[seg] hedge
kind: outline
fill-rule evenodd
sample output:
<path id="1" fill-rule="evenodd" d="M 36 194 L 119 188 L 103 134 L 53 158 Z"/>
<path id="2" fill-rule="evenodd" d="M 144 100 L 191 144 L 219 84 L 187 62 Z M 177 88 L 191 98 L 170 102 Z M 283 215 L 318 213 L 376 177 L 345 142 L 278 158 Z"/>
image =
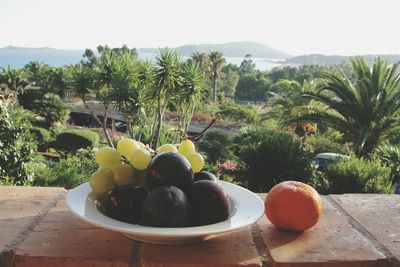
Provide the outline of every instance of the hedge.
<path id="1" fill-rule="evenodd" d="M 29 130 L 32 135 L 33 135 L 35 139 L 39 144 L 39 145 L 43 145 L 49 142 L 50 140 L 50 135 L 49 131 L 43 128 L 37 127 L 33 127 Z"/>
<path id="2" fill-rule="evenodd" d="M 99 134 L 90 130 L 78 129 L 72 129 L 70 130 L 66 130 L 57 135 L 55 142 L 55 147 L 62 150 L 69 151 L 75 151 L 82 148 L 92 147 L 96 145 L 99 141 Z"/>

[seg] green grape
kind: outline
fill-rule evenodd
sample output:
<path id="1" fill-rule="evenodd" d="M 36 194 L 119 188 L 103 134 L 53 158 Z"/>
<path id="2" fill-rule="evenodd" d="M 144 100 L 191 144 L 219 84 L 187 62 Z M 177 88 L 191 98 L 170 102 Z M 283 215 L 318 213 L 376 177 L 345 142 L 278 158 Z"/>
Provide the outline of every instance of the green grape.
<path id="1" fill-rule="evenodd" d="M 93 192 L 97 195 L 107 193 L 105 192 L 109 191 L 114 184 L 113 175 L 113 173 L 111 169 L 102 169 L 100 168 L 92 174 L 90 178 L 90 182 L 89 182 Z"/>
<path id="2" fill-rule="evenodd" d="M 146 148 L 146 145 L 139 141 L 138 142 L 139 146 L 142 148 Z"/>
<path id="3" fill-rule="evenodd" d="M 185 140 L 183 140 L 179 146 L 178 151 L 181 155 L 185 156 L 196 152 L 195 147 L 192 141 L 187 139 Z"/>
<path id="4" fill-rule="evenodd" d="M 157 154 L 159 154 L 165 152 L 176 152 L 178 151 L 176 147 L 174 145 L 170 144 L 166 144 L 161 146 L 157 149 Z"/>
<path id="5" fill-rule="evenodd" d="M 123 163 L 113 169 L 113 177 L 116 184 L 120 186 L 129 184 L 129 183 L 133 182 L 134 178 L 134 172 L 133 168 L 130 165 Z"/>
<path id="6" fill-rule="evenodd" d="M 119 153 L 127 158 L 133 153 L 133 151 L 139 148 L 140 148 L 140 146 L 138 142 L 132 139 L 128 138 L 124 138 L 119 141 L 117 145 L 117 150 Z"/>
<path id="7" fill-rule="evenodd" d="M 204 159 L 202 155 L 198 153 L 195 152 L 195 153 L 190 154 L 187 156 L 186 157 L 189 162 L 191 165 L 192 169 L 194 173 L 200 172 L 204 166 Z"/>
<path id="8" fill-rule="evenodd" d="M 130 158 L 131 158 L 131 165 L 135 168 L 139 170 L 143 170 L 146 169 L 149 164 L 151 160 L 151 156 L 150 152 L 146 149 L 142 148 L 139 148 L 133 152 Z"/>
<path id="9" fill-rule="evenodd" d="M 109 147 L 103 147 L 96 152 L 95 156 L 95 160 L 98 164 L 100 168 L 113 168 L 119 165 L 121 160 L 121 159 L 120 155 L 116 149 Z"/>

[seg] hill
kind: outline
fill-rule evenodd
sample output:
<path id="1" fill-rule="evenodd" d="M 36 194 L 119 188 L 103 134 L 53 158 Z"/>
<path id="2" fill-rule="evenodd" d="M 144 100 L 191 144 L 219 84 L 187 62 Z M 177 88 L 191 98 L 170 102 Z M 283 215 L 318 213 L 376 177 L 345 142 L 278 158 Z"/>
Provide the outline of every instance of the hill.
<path id="1" fill-rule="evenodd" d="M 332 65 L 339 64 L 351 58 L 347 56 L 333 55 L 329 56 L 320 54 L 311 54 L 309 55 L 303 55 L 290 58 L 283 62 L 285 64 L 302 65 L 307 64 L 328 65 Z M 400 55 L 362 55 L 362 57 L 366 59 L 370 65 L 376 57 L 380 57 L 383 59 L 388 60 L 391 65 L 400 61 Z"/>
<path id="2" fill-rule="evenodd" d="M 189 56 L 195 52 L 203 52 L 207 53 L 214 50 L 221 51 L 225 57 L 243 57 L 248 54 L 255 58 L 264 58 L 285 59 L 290 57 L 290 55 L 260 43 L 247 41 L 242 42 L 231 42 L 219 44 L 209 44 L 189 45 L 185 45 L 174 48 L 173 49 L 177 51 L 184 56 Z M 157 49 L 153 48 L 142 48 L 138 49 L 138 53 L 153 53 L 157 52 Z"/>

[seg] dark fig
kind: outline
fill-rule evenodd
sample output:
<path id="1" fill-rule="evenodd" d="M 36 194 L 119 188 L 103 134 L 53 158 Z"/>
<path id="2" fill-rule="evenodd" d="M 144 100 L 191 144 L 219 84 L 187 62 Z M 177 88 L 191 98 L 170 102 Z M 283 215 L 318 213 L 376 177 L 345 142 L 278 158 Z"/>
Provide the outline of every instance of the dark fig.
<path id="1" fill-rule="evenodd" d="M 143 202 L 146 197 L 147 193 L 141 186 L 135 185 L 130 184 L 128 185 L 120 186 L 116 186 L 109 191 L 106 195 L 104 201 L 106 214 L 110 217 L 117 220 L 125 222 L 134 224 L 138 223 L 140 219 L 141 209 Z"/>
<path id="2" fill-rule="evenodd" d="M 151 161 L 148 167 L 146 175 L 146 180 L 150 190 L 160 186 L 175 186 L 185 192 L 189 191 L 192 185 L 193 181 L 193 172 L 190 164 L 187 159 L 178 153 L 174 152 L 165 152 L 155 156 Z"/>
<path id="3" fill-rule="evenodd" d="M 163 187 L 158 187 L 152 190 L 145 199 L 142 207 L 141 220 L 140 224 L 148 226 L 161 227 L 182 227 L 189 226 L 190 220 L 190 204 L 185 192 L 174 186 L 161 186 Z"/>
<path id="4" fill-rule="evenodd" d="M 194 174 L 194 182 L 202 180 L 209 180 L 214 182 L 218 182 L 218 178 L 213 174 L 207 171 L 201 171 L 199 172 Z"/>
<path id="5" fill-rule="evenodd" d="M 231 204 L 229 198 L 220 184 L 209 180 L 200 180 L 193 184 L 190 197 L 190 201 L 192 209 L 192 220 L 195 225 L 204 225 L 211 224 L 223 221 L 228 219 L 230 212 L 231 208 Z"/>

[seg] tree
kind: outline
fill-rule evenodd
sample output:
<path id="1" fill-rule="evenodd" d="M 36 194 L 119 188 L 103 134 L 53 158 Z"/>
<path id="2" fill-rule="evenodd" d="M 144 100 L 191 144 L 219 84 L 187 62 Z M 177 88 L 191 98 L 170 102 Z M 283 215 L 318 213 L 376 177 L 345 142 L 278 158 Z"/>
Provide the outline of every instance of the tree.
<path id="1" fill-rule="evenodd" d="M 24 67 L 27 72 L 28 80 L 34 84 L 40 86 L 42 86 L 43 79 L 45 78 L 45 72 L 46 72 L 48 68 L 47 69 L 48 66 L 43 63 L 44 62 L 35 61 L 31 61 L 27 64 Z"/>
<path id="2" fill-rule="evenodd" d="M 31 177 L 27 167 L 31 163 L 35 161 L 36 144 L 33 139 L 29 131 L 31 127 L 26 114 L 27 111 L 23 109 L 15 103 L 8 105 L 0 105 L 0 174 L 0 185 L 4 184 L 8 185 L 10 184 L 23 185 L 30 181 L 32 177 Z"/>
<path id="3" fill-rule="evenodd" d="M 72 90 L 74 95 L 81 98 L 82 102 L 89 111 L 98 124 L 102 127 L 104 133 L 109 146 L 114 147 L 110 136 L 107 130 L 107 122 L 108 106 L 104 106 L 104 111 L 103 122 L 99 117 L 93 109 L 88 105 L 87 101 L 87 97 L 90 93 L 94 91 L 98 83 L 98 79 L 97 77 L 98 73 L 92 68 L 85 67 L 82 65 L 72 66 L 71 73 L 70 87 Z"/>
<path id="4" fill-rule="evenodd" d="M 24 71 L 21 69 L 14 69 L 9 66 L 5 67 L 7 68 L 0 68 L 0 83 L 2 83 L 6 84 L 8 88 L 14 91 L 20 92 L 21 91 L 28 85 L 28 81 L 26 80 Z"/>
<path id="5" fill-rule="evenodd" d="M 58 67 L 60 68 L 54 68 L 50 69 L 48 76 L 47 86 L 47 90 L 54 93 L 58 95 L 63 99 L 65 98 L 66 91 L 68 86 L 68 82 L 69 76 L 68 69 L 63 67 Z"/>
<path id="6" fill-rule="evenodd" d="M 156 106 L 157 106 L 157 110 L 154 122 L 152 129 L 152 136 L 150 144 L 153 149 L 157 148 L 160 134 L 160 130 L 162 125 L 164 113 L 171 97 L 176 91 L 179 86 L 181 86 L 182 80 L 181 73 L 182 61 L 177 53 L 166 48 L 161 50 L 160 50 L 159 54 L 156 59 L 156 72 L 155 76 L 156 84 L 156 89 L 155 96 L 157 101 Z"/>
<path id="7" fill-rule="evenodd" d="M 220 74 L 222 66 L 226 61 L 221 52 L 217 51 L 211 51 L 208 56 L 209 60 L 211 76 L 210 76 L 212 84 L 213 92 L 213 99 L 214 103 L 216 101 L 217 81 L 220 77 Z"/>
<path id="8" fill-rule="evenodd" d="M 193 63 L 194 64 L 198 66 L 198 68 L 204 72 L 204 74 L 208 73 L 209 69 L 209 64 L 207 54 L 203 52 L 197 52 L 199 51 L 195 52 L 191 55 L 191 60 Z"/>
<path id="9" fill-rule="evenodd" d="M 324 124 L 343 133 L 344 140 L 352 143 L 356 154 L 360 156 L 365 156 L 372 152 L 380 142 L 386 139 L 393 133 L 399 131 L 399 120 L 398 120 L 400 105 L 400 75 L 397 71 L 399 63 L 389 66 L 387 61 L 376 58 L 371 68 L 362 57 L 351 58 L 351 62 L 355 75 L 355 80 L 353 83 L 342 70 L 338 67 L 338 74 L 334 73 L 324 73 L 325 81 L 321 84 L 316 92 L 306 92 L 302 95 L 326 105 L 327 110 L 315 110 L 310 114 L 306 114 L 296 119 L 296 121 L 305 121 L 316 122 Z"/>
<path id="10" fill-rule="evenodd" d="M 309 83 L 306 80 L 303 87 L 298 81 L 281 80 L 274 84 L 270 86 L 270 90 L 274 92 L 270 92 L 271 97 L 268 101 L 266 106 L 271 109 L 263 114 L 263 118 L 266 119 L 274 118 L 280 121 L 282 125 L 288 124 L 291 120 L 309 112 L 309 104 L 310 100 L 302 96 L 302 93 L 306 87 L 308 91 L 312 91 L 315 86 L 316 81 Z M 306 126 L 312 126 L 309 125 L 293 123 L 289 126 L 294 130 L 296 134 L 303 136 L 307 134 L 308 132 Z"/>
<path id="11" fill-rule="evenodd" d="M 131 59 L 130 55 L 127 53 L 116 58 L 115 64 L 109 85 L 111 86 L 107 93 L 107 97 L 111 104 L 118 110 L 125 114 L 128 132 L 132 138 L 134 137 L 131 128 L 136 122 L 139 119 L 140 113 L 144 113 L 143 109 L 147 103 L 151 98 L 151 91 L 148 86 L 153 82 L 152 72 L 153 70 L 152 65 L 147 62 L 144 62 L 139 64 Z"/>
<path id="12" fill-rule="evenodd" d="M 246 73 L 250 73 L 255 70 L 256 65 L 252 59 L 250 54 L 247 54 L 244 59 L 241 63 L 239 67 L 239 70 L 241 74 Z"/>
<path id="13" fill-rule="evenodd" d="M 239 80 L 239 73 L 230 69 L 224 70 L 224 68 L 221 72 L 221 78 L 218 82 L 218 88 L 219 86 L 221 92 L 224 92 L 225 96 L 232 97 L 234 97 L 236 90 L 237 85 Z"/>
<path id="14" fill-rule="evenodd" d="M 197 65 L 193 64 L 188 64 L 183 67 L 182 77 L 183 75 L 183 80 L 181 88 L 181 94 L 180 99 L 182 113 L 180 121 L 184 134 L 186 134 L 188 130 L 189 126 L 195 110 L 196 103 L 201 94 L 201 92 L 206 86 L 204 80 L 204 76 L 201 69 Z"/>
<path id="15" fill-rule="evenodd" d="M 64 125 L 66 121 L 69 114 L 69 110 L 67 105 L 63 102 L 59 96 L 52 93 L 46 93 L 42 98 L 34 100 L 31 106 L 30 110 L 44 119 L 45 126 L 47 129 L 51 129 L 58 124 Z"/>

